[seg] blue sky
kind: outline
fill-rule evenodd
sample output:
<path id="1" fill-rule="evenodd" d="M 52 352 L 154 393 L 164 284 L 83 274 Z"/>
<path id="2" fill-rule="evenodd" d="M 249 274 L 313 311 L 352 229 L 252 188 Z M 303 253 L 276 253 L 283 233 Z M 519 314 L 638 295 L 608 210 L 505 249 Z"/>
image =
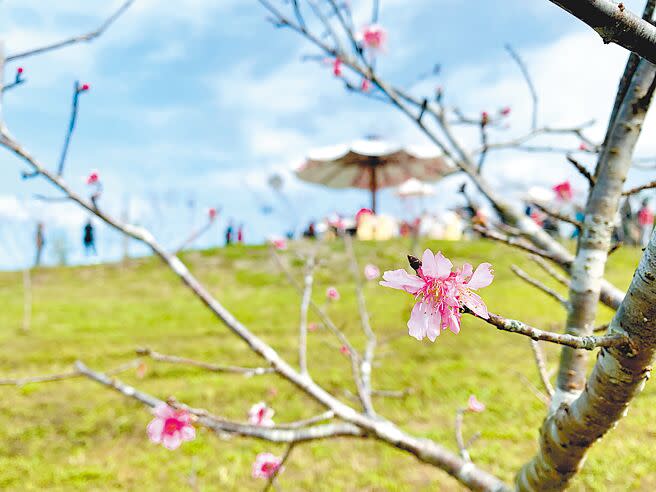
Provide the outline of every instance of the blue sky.
<path id="1" fill-rule="evenodd" d="M 43 162 L 56 166 L 68 118 L 73 81 L 90 82 L 92 90 L 82 97 L 78 125 L 70 150 L 65 178 L 78 189 L 84 190 L 83 178 L 90 169 L 98 169 L 106 186 L 102 206 L 119 215 L 129 202 L 131 219 L 149 227 L 171 248 L 183 240 L 193 226 L 202 224 L 205 207 L 222 206 L 222 220 L 198 245 L 216 244 L 228 218 L 246 223 L 246 239 L 254 243 L 291 227 L 291 215 L 265 183 L 274 171 L 285 176 L 284 191 L 301 222 L 337 211 L 348 213 L 368 203 L 366 195 L 357 191 L 330 191 L 297 182 L 289 172 L 311 148 L 353 140 L 372 133 L 403 143 L 427 143 L 424 137 L 393 108 L 345 91 L 327 67 L 300 58 L 317 52 L 292 32 L 271 27 L 256 0 L 136 0 L 134 6 L 99 40 L 21 62 L 29 82 L 5 96 L 5 119 L 12 133 Z M 503 49 L 510 42 L 526 61 L 540 93 L 541 123 L 555 126 L 577 124 L 596 117 L 590 136 L 600 138 L 627 53 L 615 46 L 604 46 L 594 32 L 545 0 L 518 0 L 461 2 L 454 0 L 382 0 L 381 22 L 389 31 L 389 48 L 378 64 L 387 79 L 419 93 L 437 84 L 444 85 L 448 101 L 473 114 L 512 106 L 508 136 L 519 134 L 529 123 L 531 102 L 518 70 Z M 71 205 L 36 203 L 34 193 L 52 193 L 40 180 L 20 180 L 21 163 L 4 151 L 0 156 L 0 267 L 13 268 L 31 259 L 31 237 L 36 219 L 46 219 L 49 244 L 48 261 L 56 261 L 56 248 L 69 250 L 69 261 L 80 262 L 81 227 L 87 216 Z M 82 1 L 0 0 L 0 35 L 10 53 L 94 28 L 120 1 Z M 512 190 L 538 183 L 550 185 L 569 176 L 582 191 L 583 185 L 560 156 L 501 152 L 487 163 L 490 179 Z M 464 179 L 456 176 L 438 183 L 438 196 L 425 204 L 437 211 L 459 203 L 453 191 Z M 120 237 L 99 226 L 99 246 L 102 259 L 116 258 L 120 253 Z M 639 154 L 654 155 L 654 117 L 648 119 Z M 403 208 L 388 190 L 380 199 L 382 212 L 401 214 Z M 443 67 L 440 79 L 416 84 L 416 76 L 436 63 Z M 352 0 L 356 14 L 368 13 L 369 1 Z M 465 130 L 461 138 L 475 147 L 477 135 Z M 276 207 L 272 216 L 260 213 L 263 203 Z M 635 172 L 629 182 L 649 179 L 648 173 Z M 643 2 L 627 1 L 627 7 L 639 12 Z M 6 67 L 6 78 L 13 76 L 17 63 Z M 358 16 L 355 24 L 367 22 L 365 15 Z"/>

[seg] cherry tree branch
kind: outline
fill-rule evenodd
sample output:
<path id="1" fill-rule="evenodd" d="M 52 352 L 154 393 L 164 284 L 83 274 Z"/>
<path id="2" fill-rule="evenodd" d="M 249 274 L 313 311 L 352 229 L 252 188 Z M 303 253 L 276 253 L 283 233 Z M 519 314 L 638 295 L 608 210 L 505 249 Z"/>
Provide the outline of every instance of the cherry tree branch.
<path id="1" fill-rule="evenodd" d="M 463 409 L 457 409 L 456 413 L 454 429 L 456 442 L 461 458 L 467 462 L 471 462 L 471 458 L 467 449 L 466 443 L 463 438 L 462 430 L 465 410 Z"/>
<path id="2" fill-rule="evenodd" d="M 533 327 L 517 320 L 505 318 L 494 313 L 490 313 L 487 319 L 477 316 L 469 310 L 464 311 L 473 315 L 502 331 L 519 334 L 530 338 L 536 341 L 544 341 L 557 344 L 576 349 L 591 350 L 604 347 L 625 347 L 630 344 L 630 340 L 626 335 L 618 334 L 599 336 L 577 336 L 569 334 L 563 334 L 546 331 Z"/>
<path id="3" fill-rule="evenodd" d="M 644 184 L 630 189 L 622 192 L 623 197 L 624 196 L 630 196 L 641 192 L 647 189 L 651 189 L 656 188 L 656 180 L 652 181 Z"/>
<path id="4" fill-rule="evenodd" d="M 569 287 L 570 283 L 569 279 L 563 275 L 554 268 L 540 256 L 533 255 L 529 255 L 529 258 L 537 264 L 547 273 L 556 280 L 564 286 Z"/>
<path id="5" fill-rule="evenodd" d="M 313 272 L 315 264 L 315 259 L 312 253 L 306 263 L 304 277 L 304 288 L 300 310 L 299 337 L 299 366 L 302 374 L 308 374 L 307 361 L 307 342 L 308 320 L 308 312 L 312 294 L 313 282 Z"/>
<path id="6" fill-rule="evenodd" d="M 541 381 L 549 397 L 549 398 L 553 397 L 554 389 L 550 381 L 549 373 L 548 373 L 546 365 L 546 358 L 540 346 L 538 341 L 531 339 L 530 344 L 532 351 L 536 364 Z"/>
<path id="7" fill-rule="evenodd" d="M 567 161 L 572 164 L 575 168 L 588 182 L 590 188 L 594 187 L 595 183 L 595 179 L 593 175 L 579 162 L 570 155 L 568 154 L 566 157 Z"/>
<path id="8" fill-rule="evenodd" d="M 569 303 L 567 299 L 559 293 L 544 284 L 536 279 L 530 276 L 523 270 L 516 265 L 512 265 L 511 268 L 513 272 L 520 278 L 548 295 L 558 301 L 561 305 L 567 309 L 569 307 Z"/>
<path id="9" fill-rule="evenodd" d="M 44 46 L 7 56 L 6 61 L 12 61 L 44 53 L 62 48 L 82 42 L 90 42 L 102 35 L 134 2 L 134 0 L 127 0 L 96 29 L 85 34 L 75 36 Z"/>
<path id="10" fill-rule="evenodd" d="M 614 43 L 636 53 L 651 62 L 656 64 L 656 27 L 627 9 L 622 3 L 616 3 L 610 0 L 549 0 L 587 24 L 599 34 L 605 44 Z"/>
<path id="11" fill-rule="evenodd" d="M 558 220 L 564 222 L 568 223 L 580 229 L 582 225 L 581 222 L 572 217 L 559 212 L 550 207 L 549 205 L 535 201 L 531 203 L 533 205 L 549 216 Z"/>
<path id="12" fill-rule="evenodd" d="M 362 379 L 363 392 L 365 399 L 365 411 L 371 415 L 376 415 L 371 401 L 372 387 L 371 381 L 372 368 L 377 342 L 376 336 L 370 325 L 370 317 L 367 308 L 362 285 L 362 281 L 360 271 L 354 250 L 351 237 L 345 234 L 344 240 L 346 249 L 354 279 L 362 329 L 367 339 L 367 343 L 362 362 L 360 366 L 360 372 Z"/>
<path id="13" fill-rule="evenodd" d="M 150 358 L 155 361 L 181 365 L 186 365 L 206 370 L 211 372 L 240 374 L 248 377 L 273 373 L 275 370 L 270 367 L 244 367 L 229 365 L 219 365 L 196 360 L 184 357 L 164 354 L 154 351 L 149 348 L 138 348 L 136 351 L 137 355 Z"/>
<path id="14" fill-rule="evenodd" d="M 538 97 L 528 69 L 525 63 L 516 51 L 512 47 L 509 43 L 505 47 L 512 58 L 517 64 L 528 87 L 531 95 L 532 103 L 532 121 L 531 128 L 534 132 L 537 128 L 538 102 Z"/>
<path id="15" fill-rule="evenodd" d="M 78 369 L 74 369 L 65 372 L 53 374 L 15 378 L 0 379 L 0 385 L 15 386 L 23 386 L 28 384 L 39 383 L 54 382 L 81 377 L 82 373 Z M 115 375 L 137 367 L 139 363 L 139 359 L 136 359 L 105 372 L 109 375 Z"/>

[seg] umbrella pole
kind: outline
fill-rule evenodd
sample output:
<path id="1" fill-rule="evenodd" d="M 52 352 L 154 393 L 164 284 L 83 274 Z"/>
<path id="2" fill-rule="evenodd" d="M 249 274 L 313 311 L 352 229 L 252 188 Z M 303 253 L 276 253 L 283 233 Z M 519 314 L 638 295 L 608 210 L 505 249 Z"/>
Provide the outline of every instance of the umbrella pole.
<path id="1" fill-rule="evenodd" d="M 372 197 L 371 204 L 371 208 L 374 214 L 376 214 L 376 205 L 377 185 L 376 166 L 372 164 L 371 169 L 371 191 Z"/>

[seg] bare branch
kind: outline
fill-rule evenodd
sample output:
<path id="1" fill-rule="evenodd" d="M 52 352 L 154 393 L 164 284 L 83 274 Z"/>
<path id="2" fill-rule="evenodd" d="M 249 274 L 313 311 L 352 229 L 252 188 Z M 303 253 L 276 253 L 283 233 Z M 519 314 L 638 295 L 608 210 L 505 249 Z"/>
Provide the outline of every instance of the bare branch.
<path id="1" fill-rule="evenodd" d="M 155 361 L 182 365 L 186 365 L 206 370 L 212 372 L 241 374 L 248 377 L 256 375 L 261 375 L 276 372 L 272 367 L 256 367 L 250 368 L 246 367 L 218 365 L 178 356 L 164 354 L 154 351 L 149 348 L 137 348 L 136 353 L 140 356 L 148 357 Z"/>
<path id="2" fill-rule="evenodd" d="M 627 346 L 631 343 L 628 337 L 620 334 L 616 335 L 594 336 L 578 336 L 567 334 L 563 334 L 545 331 L 532 327 L 520 321 L 506 318 L 493 313 L 489 313 L 489 319 L 482 318 L 467 310 L 465 311 L 479 318 L 500 330 L 527 336 L 536 341 L 545 341 L 577 349 L 590 350 L 603 347 L 616 347 Z"/>
<path id="3" fill-rule="evenodd" d="M 593 175 L 580 163 L 569 154 L 565 157 L 578 171 L 583 177 L 585 177 L 589 184 L 590 188 L 594 187 L 595 183 L 595 179 Z"/>
<path id="4" fill-rule="evenodd" d="M 345 243 L 345 247 L 350 260 L 351 269 L 354 278 L 362 329 L 367 339 L 367 343 L 360 369 L 362 380 L 362 395 L 366 413 L 371 415 L 375 415 L 371 398 L 372 388 L 371 379 L 372 367 L 377 341 L 376 336 L 371 327 L 369 314 L 366 306 L 366 302 L 363 291 L 360 271 L 354 250 L 351 237 L 346 234 L 344 238 Z"/>
<path id="5" fill-rule="evenodd" d="M 456 441 L 459 451 L 461 458 L 467 462 L 471 462 L 471 458 L 467 450 L 466 445 L 463 438 L 462 431 L 465 410 L 459 408 L 456 412 L 455 424 L 454 428 L 455 432 L 455 437 Z"/>
<path id="6" fill-rule="evenodd" d="M 545 213 L 550 216 L 558 220 L 571 224 L 580 229 L 582 225 L 581 222 L 569 216 L 559 212 L 553 209 L 548 205 L 535 201 L 531 203 Z"/>
<path id="7" fill-rule="evenodd" d="M 644 190 L 656 188 L 656 180 L 650 182 L 630 189 L 623 192 L 622 195 L 624 196 L 628 196 L 633 195 L 639 193 Z"/>
<path id="8" fill-rule="evenodd" d="M 82 91 L 78 81 L 75 81 L 74 87 L 69 124 L 65 138 L 59 163 L 57 173 L 59 176 L 63 175 L 64 168 L 70 142 L 70 140 L 74 131 L 78 112 L 78 102 L 80 94 Z"/>
<path id="9" fill-rule="evenodd" d="M 6 60 L 11 61 L 51 51 L 69 46 L 81 42 L 90 42 L 102 35 L 132 4 L 135 0 L 127 0 L 96 29 L 85 34 L 76 36 L 59 41 L 52 44 L 7 56 Z"/>
<path id="10" fill-rule="evenodd" d="M 60 373 L 11 379 L 0 379 L 0 385 L 19 386 L 23 386 L 29 384 L 36 383 L 55 382 L 79 377 L 83 375 L 77 370 L 72 370 Z M 137 367 L 140 361 L 137 359 L 121 365 L 113 369 L 106 372 L 106 374 L 112 375 L 121 373 L 134 368 Z"/>
<path id="11" fill-rule="evenodd" d="M 550 380 L 546 365 L 546 358 L 538 342 L 534 340 L 530 340 L 531 347 L 538 371 L 540 377 L 545 390 L 550 398 L 554 395 L 554 389 L 550 381 Z"/>
<path id="12" fill-rule="evenodd" d="M 530 92 L 532 101 L 532 122 L 531 127 L 534 132 L 537 128 L 538 100 L 537 92 L 531 78 L 530 74 L 526 65 L 518 53 L 514 50 L 510 44 L 506 44 L 505 48 L 513 59 L 517 64 L 526 82 Z"/>
<path id="13" fill-rule="evenodd" d="M 304 288 L 300 310 L 299 337 L 299 365 L 301 374 L 308 374 L 307 361 L 307 340 L 308 318 L 308 311 L 311 300 L 313 284 L 313 272 L 315 264 L 315 259 L 313 253 L 306 262 L 304 278 Z"/>
<path id="14" fill-rule="evenodd" d="M 530 276 L 524 271 L 516 265 L 512 265 L 511 268 L 514 273 L 519 277 L 531 285 L 537 288 L 556 300 L 564 307 L 567 309 L 569 306 L 568 300 L 558 292 L 552 289 L 536 279 Z"/>
<path id="15" fill-rule="evenodd" d="M 570 283 L 569 279 L 560 273 L 541 257 L 536 255 L 529 255 L 529 258 L 541 267 L 544 271 L 550 275 L 564 286 L 569 287 Z"/>
<path id="16" fill-rule="evenodd" d="M 274 483 L 281 471 L 283 467 L 288 460 L 291 453 L 296 443 L 292 442 L 288 445 L 279 465 L 267 480 L 267 483 L 263 489 L 263 492 L 267 492 L 271 488 L 274 486 Z"/>
<path id="17" fill-rule="evenodd" d="M 610 0 L 549 0 L 559 6 L 593 28 L 601 37 L 604 43 L 615 43 L 643 57 L 651 62 L 656 64 L 656 27 L 627 9 L 622 3 L 618 4 Z"/>

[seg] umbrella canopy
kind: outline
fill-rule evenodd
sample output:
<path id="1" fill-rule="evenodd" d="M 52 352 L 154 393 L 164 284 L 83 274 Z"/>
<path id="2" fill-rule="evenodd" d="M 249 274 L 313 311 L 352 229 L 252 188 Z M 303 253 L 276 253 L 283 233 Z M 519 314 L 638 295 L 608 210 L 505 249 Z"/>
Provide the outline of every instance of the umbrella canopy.
<path id="1" fill-rule="evenodd" d="M 399 186 L 396 195 L 403 198 L 412 197 L 420 197 L 433 195 L 435 193 L 434 189 L 431 185 L 424 183 L 419 180 L 415 178 L 410 178 Z"/>
<path id="2" fill-rule="evenodd" d="M 424 150 L 417 147 L 403 148 L 381 139 L 364 139 L 348 144 L 313 150 L 304 164 L 296 170 L 296 175 L 302 180 L 334 188 L 357 188 L 370 190 L 372 197 L 372 211 L 376 211 L 376 194 L 379 189 L 397 186 L 412 178 L 424 181 L 435 181 L 453 172 L 454 168 L 440 156 L 428 153 Z"/>

